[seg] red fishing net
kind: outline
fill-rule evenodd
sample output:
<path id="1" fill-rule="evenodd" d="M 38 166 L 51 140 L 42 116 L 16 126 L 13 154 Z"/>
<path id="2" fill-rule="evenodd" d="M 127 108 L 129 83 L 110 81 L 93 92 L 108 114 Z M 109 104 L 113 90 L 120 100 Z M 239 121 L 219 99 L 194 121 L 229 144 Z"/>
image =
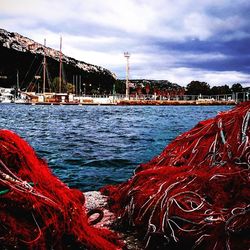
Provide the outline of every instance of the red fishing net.
<path id="1" fill-rule="evenodd" d="M 33 149 L 23 140 L 15 134 L 6 130 L 0 130 L 0 236 L 0 241 L 1 249 L 107 249 L 118 249 L 121 245 L 117 240 L 117 236 L 109 230 L 95 228 L 89 225 L 84 206 L 84 195 L 78 190 L 74 190 L 69 188 L 53 175 L 45 162 L 37 157 Z"/>
<path id="2" fill-rule="evenodd" d="M 137 229 L 139 235 L 143 236 L 145 241 L 145 248 L 156 249 L 211 249 L 215 250 L 226 249 L 248 249 L 250 245 L 250 169 L 250 148 L 249 139 L 250 131 L 249 127 L 250 109 L 250 103 L 246 102 L 227 112 L 220 113 L 214 118 L 201 122 L 192 129 L 178 137 L 165 148 L 163 152 L 148 163 L 140 166 L 136 171 L 134 176 L 127 182 L 117 186 L 110 186 L 103 188 L 102 192 L 109 194 L 111 208 L 121 219 L 122 224 Z"/>

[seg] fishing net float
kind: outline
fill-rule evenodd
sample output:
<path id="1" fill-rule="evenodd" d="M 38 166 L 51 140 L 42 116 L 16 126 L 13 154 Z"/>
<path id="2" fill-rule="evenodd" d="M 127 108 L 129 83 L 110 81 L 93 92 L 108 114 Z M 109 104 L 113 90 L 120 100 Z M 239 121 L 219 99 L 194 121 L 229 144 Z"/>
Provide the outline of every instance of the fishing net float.
<path id="1" fill-rule="evenodd" d="M 149 163 L 140 165 L 136 170 L 134 176 L 126 182 L 116 186 L 106 186 L 101 191 L 109 196 L 110 209 L 116 214 L 118 222 L 121 226 L 135 229 L 140 237 L 144 239 L 144 248 L 151 249 L 248 249 L 250 244 L 249 236 L 250 226 L 250 210 L 249 131 L 250 103 L 246 102 L 230 111 L 221 113 L 213 119 L 201 122 L 191 130 L 178 137 L 164 149 L 160 155 L 152 159 Z M 87 219 L 95 212 L 102 216 L 102 211 L 85 212 L 85 196 L 78 190 L 69 188 L 51 173 L 46 163 L 37 157 L 33 149 L 22 139 L 12 132 L 0 129 L 0 242 L 3 249 L 121 249 L 123 245 L 116 234 L 110 230 L 97 228 L 92 226 L 95 222 Z"/>
<path id="2" fill-rule="evenodd" d="M 178 137 L 165 148 L 163 152 L 148 163 L 140 165 L 136 170 L 134 176 L 126 182 L 116 186 L 105 186 L 101 191 L 109 196 L 110 207 L 120 219 L 120 224 L 135 229 L 144 240 L 145 248 L 152 249 L 212 249 L 216 250 L 225 249 L 248 249 L 250 245 L 250 169 L 250 153 L 249 134 L 250 102 L 236 106 L 233 110 L 217 114 L 215 118 L 200 122 L 194 128 Z"/>

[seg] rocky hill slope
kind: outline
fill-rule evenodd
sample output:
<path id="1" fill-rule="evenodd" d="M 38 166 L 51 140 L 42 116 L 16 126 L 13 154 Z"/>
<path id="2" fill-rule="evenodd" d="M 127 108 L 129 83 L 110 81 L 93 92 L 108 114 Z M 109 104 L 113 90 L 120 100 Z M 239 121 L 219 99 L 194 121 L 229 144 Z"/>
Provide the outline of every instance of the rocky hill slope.
<path id="1" fill-rule="evenodd" d="M 42 63 L 44 52 L 46 56 L 48 71 L 51 81 L 59 75 L 59 62 L 60 52 L 54 49 L 47 47 L 17 33 L 9 32 L 3 29 L 0 29 L 0 53 L 1 57 L 0 64 L 0 86 L 7 87 L 15 86 L 17 71 L 19 72 L 20 87 L 25 88 L 34 80 L 34 76 L 38 74 L 39 69 Z M 92 65 L 75 59 L 62 54 L 63 69 L 65 81 L 69 82 L 78 81 L 80 83 L 81 78 L 81 84 L 85 83 L 85 86 L 90 86 L 92 87 L 86 90 L 94 92 L 97 89 L 108 92 L 112 90 L 113 83 L 115 82 L 115 75 L 110 71 L 99 66 Z M 75 75 L 78 75 L 77 80 L 72 80 Z"/>

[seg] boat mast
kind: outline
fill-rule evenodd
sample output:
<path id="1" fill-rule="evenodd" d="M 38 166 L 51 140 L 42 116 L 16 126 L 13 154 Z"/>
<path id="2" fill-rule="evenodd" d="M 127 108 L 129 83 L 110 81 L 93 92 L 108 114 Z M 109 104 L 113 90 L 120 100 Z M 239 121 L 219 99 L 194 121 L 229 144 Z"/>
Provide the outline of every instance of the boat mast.
<path id="1" fill-rule="evenodd" d="M 46 39 L 44 39 L 44 53 L 43 68 L 43 94 L 45 94 L 45 89 L 46 75 L 46 60 L 45 51 L 46 47 L 45 49 L 46 45 Z"/>
<path id="2" fill-rule="evenodd" d="M 15 94 L 15 98 L 17 98 L 19 94 L 19 71 L 17 68 L 16 81 L 16 87 Z"/>
<path id="3" fill-rule="evenodd" d="M 61 93 L 61 89 L 62 77 L 62 37 L 60 37 L 60 59 L 59 74 L 59 93 Z"/>
<path id="4" fill-rule="evenodd" d="M 16 82 L 17 80 L 17 90 L 19 90 L 19 70 L 17 68 Z"/>

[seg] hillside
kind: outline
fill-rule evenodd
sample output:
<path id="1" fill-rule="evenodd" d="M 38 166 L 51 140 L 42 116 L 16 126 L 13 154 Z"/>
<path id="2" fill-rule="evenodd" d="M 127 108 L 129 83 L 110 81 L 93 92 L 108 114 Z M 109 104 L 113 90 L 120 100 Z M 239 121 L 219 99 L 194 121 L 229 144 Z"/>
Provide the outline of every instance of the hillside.
<path id="1" fill-rule="evenodd" d="M 130 81 L 129 79 L 130 85 L 130 93 L 132 94 L 137 92 L 144 94 L 148 93 L 153 94 L 156 92 L 159 94 L 163 95 L 167 93 L 173 92 L 173 91 L 177 93 L 184 92 L 184 88 L 179 85 L 175 83 L 172 83 L 167 80 L 162 80 L 142 79 L 131 79 Z M 126 80 L 117 80 L 116 87 L 117 92 L 121 93 L 125 93 Z"/>
<path id="2" fill-rule="evenodd" d="M 39 72 L 43 60 L 43 56 L 45 52 L 47 62 L 48 74 L 50 81 L 52 82 L 54 78 L 59 75 L 59 60 L 60 52 L 51 48 L 47 47 L 17 33 L 9 32 L 3 29 L 0 29 L 0 53 L 1 57 L 0 64 L 0 87 L 12 87 L 16 85 L 16 80 L 17 70 L 19 73 L 19 77 L 20 87 L 23 89 L 27 88 L 31 82 L 35 82 L 34 78 Z M 115 81 L 115 77 L 113 73 L 106 69 L 80 61 L 62 54 L 63 70 L 64 80 L 73 84 L 73 76 L 79 75 L 77 80 L 79 84 L 81 78 L 81 84 L 85 83 L 86 91 L 90 93 L 94 93 L 98 91 L 104 92 L 110 92 Z M 50 88 L 47 85 L 46 88 Z"/>

